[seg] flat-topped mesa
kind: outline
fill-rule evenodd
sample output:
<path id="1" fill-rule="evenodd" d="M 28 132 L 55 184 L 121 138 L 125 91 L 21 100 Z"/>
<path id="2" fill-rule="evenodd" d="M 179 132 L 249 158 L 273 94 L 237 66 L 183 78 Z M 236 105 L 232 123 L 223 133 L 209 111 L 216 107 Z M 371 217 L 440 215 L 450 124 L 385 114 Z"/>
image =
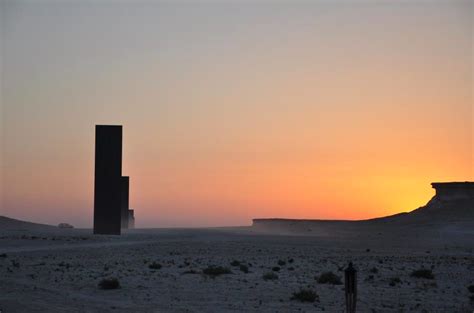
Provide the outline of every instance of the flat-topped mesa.
<path id="1" fill-rule="evenodd" d="M 436 196 L 435 196 L 438 200 L 445 201 L 467 199 L 474 199 L 474 182 L 469 182 L 435 182 L 431 184 L 436 191 Z"/>
<path id="2" fill-rule="evenodd" d="M 382 225 L 387 228 L 390 225 L 398 226 L 402 224 L 409 225 L 419 225 L 423 224 L 430 225 L 455 222 L 456 223 L 474 223 L 474 182 L 464 181 L 466 182 L 434 182 L 430 185 L 435 189 L 436 193 L 427 204 L 412 211 L 405 213 L 401 213 L 390 216 L 365 220 L 355 221 L 333 220 L 302 220 L 275 218 L 267 218 L 253 219 L 253 226 L 261 230 L 295 233 L 316 234 L 320 235 L 329 234 L 333 234 L 337 230 L 346 230 L 350 227 L 356 227 L 353 225 L 363 225 L 364 227 Z"/>

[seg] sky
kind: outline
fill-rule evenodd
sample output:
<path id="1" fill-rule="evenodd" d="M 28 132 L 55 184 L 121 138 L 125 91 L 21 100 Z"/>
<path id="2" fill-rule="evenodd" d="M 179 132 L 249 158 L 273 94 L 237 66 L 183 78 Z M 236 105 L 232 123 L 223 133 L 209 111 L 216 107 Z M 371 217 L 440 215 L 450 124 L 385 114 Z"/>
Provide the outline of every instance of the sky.
<path id="1" fill-rule="evenodd" d="M 93 211 L 95 124 L 120 124 L 124 126 L 123 174 L 130 177 L 130 205 L 135 211 L 137 227 L 180 227 L 249 225 L 252 218 L 273 217 L 327 219 L 363 219 L 410 211 L 425 204 L 434 194 L 430 182 L 474 180 L 473 161 L 473 38 L 474 1 L 374 1 L 366 0 L 328 1 L 127 1 L 99 0 L 79 1 L 7 0 L 0 3 L 1 215 L 50 224 L 68 222 L 78 227 L 91 227 Z"/>

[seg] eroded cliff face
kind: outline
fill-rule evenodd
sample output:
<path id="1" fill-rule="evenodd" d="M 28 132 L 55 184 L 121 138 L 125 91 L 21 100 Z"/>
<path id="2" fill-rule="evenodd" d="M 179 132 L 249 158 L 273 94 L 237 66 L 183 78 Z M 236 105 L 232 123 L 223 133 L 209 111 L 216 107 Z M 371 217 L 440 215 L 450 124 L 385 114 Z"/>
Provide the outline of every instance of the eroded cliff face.
<path id="1" fill-rule="evenodd" d="M 434 196 L 426 205 L 413 211 L 408 214 L 413 218 L 423 218 L 428 221 L 430 220 L 437 221 L 444 218 L 447 221 L 451 221 L 474 220 L 474 197 L 463 197 L 455 196 L 451 197 L 447 196 L 439 197 L 441 196 Z"/>
<path id="2" fill-rule="evenodd" d="M 432 187 L 436 190 L 436 199 L 443 201 L 448 201 L 465 199 L 470 200 L 474 199 L 474 182 L 465 182 L 457 182 L 435 183 L 431 183 Z"/>

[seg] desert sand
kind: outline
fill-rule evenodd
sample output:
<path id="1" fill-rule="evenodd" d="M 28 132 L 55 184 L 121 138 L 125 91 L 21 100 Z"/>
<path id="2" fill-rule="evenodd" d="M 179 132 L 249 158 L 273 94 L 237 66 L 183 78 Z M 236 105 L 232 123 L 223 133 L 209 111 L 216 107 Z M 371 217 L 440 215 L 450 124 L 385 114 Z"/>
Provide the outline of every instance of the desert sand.
<path id="1" fill-rule="evenodd" d="M 312 222 L 304 226 L 300 225 L 283 229 L 259 227 L 214 228 L 210 229 L 146 229 L 128 230 L 121 236 L 93 236 L 90 229 L 62 229 L 0 218 L 0 309 L 5 313 L 20 312 L 344 312 L 344 285 L 317 283 L 323 272 L 332 272 L 344 281 L 343 270 L 351 260 L 358 271 L 358 312 L 473 312 L 474 306 L 468 286 L 474 285 L 474 223 L 456 221 L 410 225 L 383 222 Z M 291 299 L 294 292 L 309 288 L 316 292 L 319 298 L 312 302 L 302 302 Z M 104 290 L 97 286 L 103 278 L 118 278 L 120 289 Z M 206 274 L 204 270 L 211 265 L 228 268 L 230 273 L 215 276 Z M 411 277 L 411 273 L 419 268 L 432 270 L 433 279 Z M 267 280 L 262 277 L 269 272 L 275 273 L 272 278 Z"/>

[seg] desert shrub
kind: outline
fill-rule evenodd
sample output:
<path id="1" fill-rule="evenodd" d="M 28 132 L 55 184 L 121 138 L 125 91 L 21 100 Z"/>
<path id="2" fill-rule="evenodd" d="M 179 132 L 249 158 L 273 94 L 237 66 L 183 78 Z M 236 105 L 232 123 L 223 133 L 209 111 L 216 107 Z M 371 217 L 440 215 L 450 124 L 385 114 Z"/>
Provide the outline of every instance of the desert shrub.
<path id="1" fill-rule="evenodd" d="M 152 262 L 148 267 L 151 269 L 156 270 L 158 270 L 162 268 L 162 265 L 156 262 Z"/>
<path id="2" fill-rule="evenodd" d="M 392 286 L 394 286 L 400 283 L 401 283 L 401 282 L 400 278 L 396 277 L 392 277 L 390 280 L 390 281 L 389 285 Z"/>
<path id="3" fill-rule="evenodd" d="M 1 255 L 0 253 L 0 258 L 6 258 L 7 256 L 7 254 L 6 253 L 2 253 Z"/>
<path id="4" fill-rule="evenodd" d="M 288 260 L 288 264 L 289 262 L 290 264 L 294 262 L 294 260 L 295 259 L 291 258 Z"/>
<path id="5" fill-rule="evenodd" d="M 374 268 L 370 269 L 370 273 L 377 274 L 378 273 L 378 269 L 376 267 L 372 267 Z"/>
<path id="6" fill-rule="evenodd" d="M 241 262 L 240 264 L 240 261 L 236 260 L 233 260 L 230 264 L 230 265 L 235 267 L 240 266 Z"/>
<path id="7" fill-rule="evenodd" d="M 467 287 L 470 293 L 474 293 L 474 285 L 471 285 Z"/>
<path id="8" fill-rule="evenodd" d="M 241 264 L 239 268 L 241 272 L 242 271 L 244 273 L 248 273 L 249 271 L 249 269 L 247 265 Z"/>
<path id="9" fill-rule="evenodd" d="M 105 278 L 100 281 L 98 285 L 100 289 L 108 290 L 121 288 L 120 287 L 120 284 L 117 278 L 113 278 Z"/>
<path id="10" fill-rule="evenodd" d="M 318 283 L 321 284 L 326 284 L 341 285 L 342 283 L 340 277 L 335 274 L 332 272 L 325 272 L 321 274 L 317 280 Z"/>
<path id="11" fill-rule="evenodd" d="M 273 272 L 269 272 L 264 274 L 263 274 L 262 278 L 267 281 L 270 280 L 276 280 L 280 277 L 275 273 Z"/>
<path id="12" fill-rule="evenodd" d="M 209 266 L 203 270 L 203 274 L 208 275 L 214 277 L 225 274 L 230 274 L 231 272 L 231 270 L 229 268 L 220 266 L 216 266 L 210 265 L 212 266 Z"/>
<path id="13" fill-rule="evenodd" d="M 286 265 L 286 262 L 283 260 L 278 260 L 278 263 L 276 263 L 280 266 L 282 266 Z"/>
<path id="14" fill-rule="evenodd" d="M 430 279 L 434 279 L 434 275 L 431 269 L 421 269 L 412 271 L 410 276 L 416 278 Z"/>
<path id="15" fill-rule="evenodd" d="M 297 300 L 303 302 L 314 302 L 318 300 L 319 300 L 319 298 L 318 294 L 314 291 L 310 289 L 301 289 L 300 291 L 293 293 L 293 295 L 291 298 L 291 300 Z"/>
<path id="16" fill-rule="evenodd" d="M 276 266 L 272 268 L 272 272 L 273 271 L 277 272 L 280 271 L 280 267 Z"/>
<path id="17" fill-rule="evenodd" d="M 181 274 L 185 275 L 183 274 L 198 274 L 199 272 L 195 270 L 192 269 L 190 270 L 185 271 Z"/>

